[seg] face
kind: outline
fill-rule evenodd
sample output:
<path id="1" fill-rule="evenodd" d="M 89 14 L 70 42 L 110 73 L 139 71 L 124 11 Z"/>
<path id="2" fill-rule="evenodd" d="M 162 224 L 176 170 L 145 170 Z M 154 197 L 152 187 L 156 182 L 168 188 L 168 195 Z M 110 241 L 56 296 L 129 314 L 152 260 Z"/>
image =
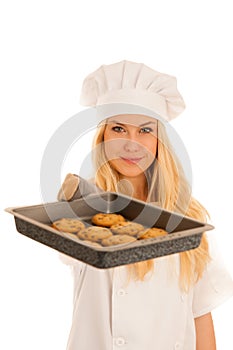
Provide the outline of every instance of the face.
<path id="1" fill-rule="evenodd" d="M 134 177 L 144 173 L 149 167 L 155 159 L 157 150 L 157 121 L 156 119 L 141 115 L 117 115 L 119 116 L 114 116 L 108 119 L 104 134 L 104 147 L 107 158 L 112 167 L 120 173 L 124 177 Z"/>

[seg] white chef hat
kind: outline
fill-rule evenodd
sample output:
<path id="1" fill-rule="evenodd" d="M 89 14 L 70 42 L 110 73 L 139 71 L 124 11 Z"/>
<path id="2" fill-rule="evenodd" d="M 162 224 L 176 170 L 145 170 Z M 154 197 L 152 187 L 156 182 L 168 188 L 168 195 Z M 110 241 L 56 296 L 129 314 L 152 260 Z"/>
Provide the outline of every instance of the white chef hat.
<path id="1" fill-rule="evenodd" d="M 100 66 L 98 69 L 86 77 L 83 83 L 81 94 L 80 103 L 85 106 L 95 107 L 110 104 L 118 104 L 137 105 L 152 111 L 157 115 L 168 121 L 170 121 L 181 113 L 185 107 L 184 101 L 177 88 L 177 82 L 175 77 L 162 73 L 158 72 L 143 64 L 125 60 L 113 64 Z"/>

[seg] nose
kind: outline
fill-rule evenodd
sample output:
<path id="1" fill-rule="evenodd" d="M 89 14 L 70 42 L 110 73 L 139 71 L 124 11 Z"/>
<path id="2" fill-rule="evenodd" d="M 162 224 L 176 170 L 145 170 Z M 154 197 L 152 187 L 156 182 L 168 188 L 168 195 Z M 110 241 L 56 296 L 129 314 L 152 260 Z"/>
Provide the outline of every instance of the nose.
<path id="1" fill-rule="evenodd" d="M 126 140 L 124 144 L 124 150 L 127 152 L 138 152 L 140 149 L 141 148 L 139 143 L 133 140 Z"/>

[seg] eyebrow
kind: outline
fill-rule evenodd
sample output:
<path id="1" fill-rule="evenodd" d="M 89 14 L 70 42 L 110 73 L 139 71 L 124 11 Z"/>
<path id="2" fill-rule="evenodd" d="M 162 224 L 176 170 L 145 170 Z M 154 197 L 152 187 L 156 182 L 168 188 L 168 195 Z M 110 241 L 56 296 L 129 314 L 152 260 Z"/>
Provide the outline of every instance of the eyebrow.
<path id="1" fill-rule="evenodd" d="M 138 127 L 142 127 L 149 124 L 156 124 L 156 122 L 150 121 L 148 122 L 146 122 L 142 124 L 138 125 Z M 130 123 L 123 124 L 125 123 L 121 123 L 117 121 L 111 120 L 113 121 L 108 122 L 111 123 L 113 123 L 124 126 Z M 135 124 L 131 124 L 129 125 L 133 125 Z M 136 124 L 135 126 L 137 126 Z"/>

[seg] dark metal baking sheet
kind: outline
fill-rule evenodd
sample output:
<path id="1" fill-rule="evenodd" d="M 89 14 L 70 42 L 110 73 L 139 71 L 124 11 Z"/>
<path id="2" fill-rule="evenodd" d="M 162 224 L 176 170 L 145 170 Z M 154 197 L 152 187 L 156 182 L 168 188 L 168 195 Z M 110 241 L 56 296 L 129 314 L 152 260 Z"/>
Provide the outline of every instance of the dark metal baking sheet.
<path id="1" fill-rule="evenodd" d="M 14 215 L 17 230 L 22 234 L 72 257 L 86 263 L 99 268 L 109 268 L 133 263 L 176 253 L 196 248 L 199 246 L 203 232 L 214 229 L 214 226 L 162 209 L 157 206 L 133 199 L 127 196 L 111 192 L 103 192 L 105 193 L 91 195 L 71 202 L 57 202 L 24 207 L 7 208 L 6 211 Z M 168 235 L 150 239 L 140 240 L 130 243 L 109 247 L 93 247 L 80 240 L 73 235 L 66 233 L 60 232 L 51 227 L 52 222 L 63 217 L 75 217 L 84 221 L 86 225 L 90 225 L 90 220 L 92 216 L 98 212 L 113 213 L 118 213 L 123 215 L 126 219 L 140 223 L 148 227 L 159 227 L 169 231 Z"/>

